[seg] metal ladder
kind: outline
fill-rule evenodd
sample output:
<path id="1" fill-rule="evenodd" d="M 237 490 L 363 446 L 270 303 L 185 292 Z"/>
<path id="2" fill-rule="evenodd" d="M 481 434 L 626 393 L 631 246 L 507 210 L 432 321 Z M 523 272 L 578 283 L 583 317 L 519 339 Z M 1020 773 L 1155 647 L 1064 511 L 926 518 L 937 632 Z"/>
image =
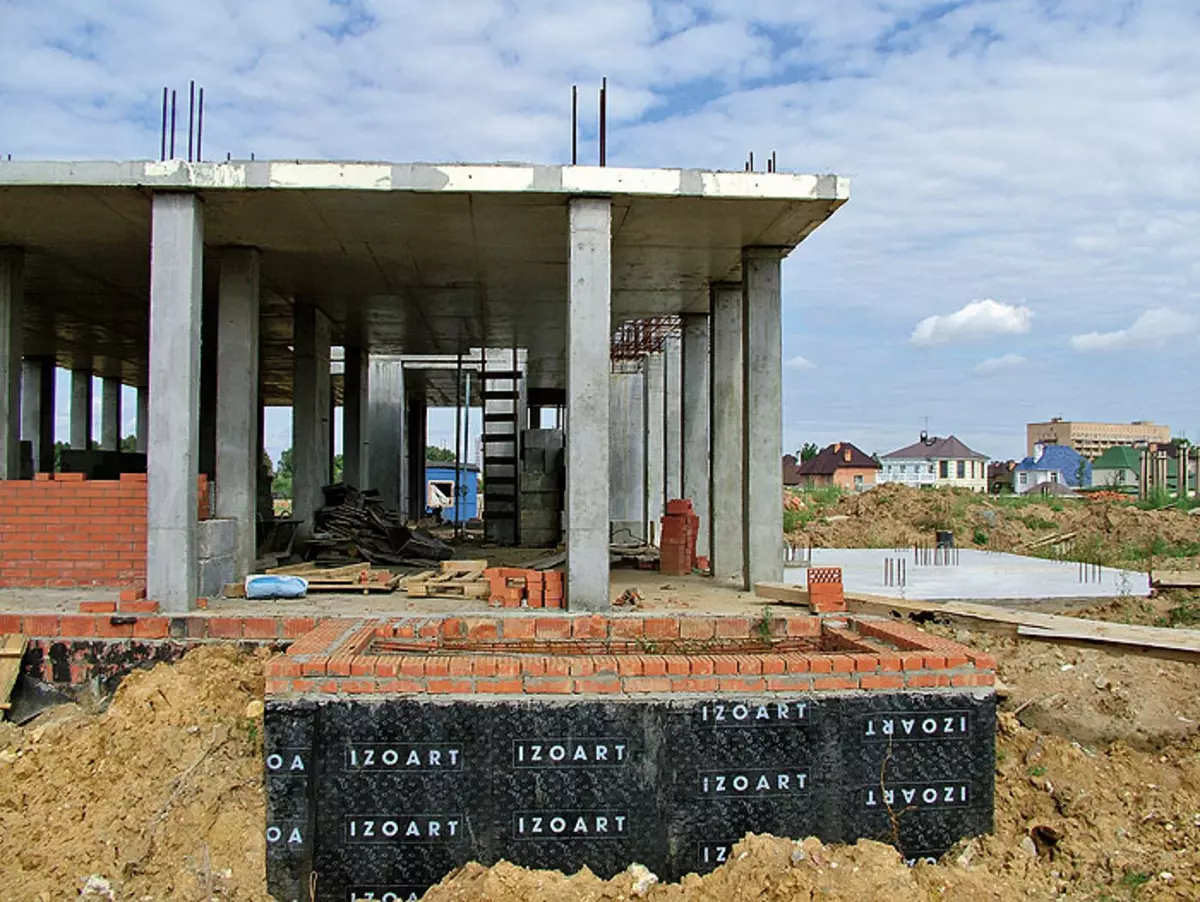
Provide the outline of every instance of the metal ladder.
<path id="1" fill-rule="evenodd" d="M 521 399 L 521 380 L 523 376 L 517 349 L 483 349 L 482 395 L 483 405 L 483 459 L 485 540 L 496 544 L 519 545 L 519 479 Z"/>

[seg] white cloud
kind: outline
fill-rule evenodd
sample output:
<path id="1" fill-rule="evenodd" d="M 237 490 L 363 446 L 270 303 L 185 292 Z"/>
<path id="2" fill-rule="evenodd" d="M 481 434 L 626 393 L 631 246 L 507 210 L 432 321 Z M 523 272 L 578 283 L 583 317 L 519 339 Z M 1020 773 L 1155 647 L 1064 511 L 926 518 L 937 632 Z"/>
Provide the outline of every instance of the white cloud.
<path id="1" fill-rule="evenodd" d="M 955 313 L 927 317 L 919 322 L 910 336 L 910 343 L 920 346 L 932 346 L 980 340 L 994 336 L 1024 334 L 1030 330 L 1032 314 L 1028 307 L 1012 305 L 989 299 L 970 302 Z"/>
<path id="2" fill-rule="evenodd" d="M 1200 326 L 1200 318 L 1194 315 L 1175 311 L 1167 307 L 1156 307 L 1144 312 L 1127 328 L 1109 332 L 1091 332 L 1074 335 L 1070 338 L 1071 348 L 1081 352 L 1152 348 L 1166 346 L 1172 339 L 1195 332 Z"/>
<path id="3" fill-rule="evenodd" d="M 1008 372 L 1019 368 L 1024 365 L 1026 361 L 1025 357 L 1019 354 L 1010 353 L 998 357 L 990 358 L 981 362 L 974 367 L 973 372 L 978 375 L 989 376 Z"/>
<path id="4" fill-rule="evenodd" d="M 806 370 L 815 368 L 816 364 L 802 356 L 795 356 L 786 361 L 785 366 L 791 369 L 798 370 Z"/>

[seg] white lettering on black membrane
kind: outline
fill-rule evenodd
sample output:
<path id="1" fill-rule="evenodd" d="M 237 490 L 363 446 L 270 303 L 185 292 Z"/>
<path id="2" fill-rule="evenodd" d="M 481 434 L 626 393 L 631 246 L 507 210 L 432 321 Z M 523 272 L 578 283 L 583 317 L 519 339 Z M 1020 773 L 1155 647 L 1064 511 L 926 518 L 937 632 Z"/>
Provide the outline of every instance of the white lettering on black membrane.
<path id="1" fill-rule="evenodd" d="M 560 840 L 589 839 L 623 839 L 629 837 L 629 819 L 627 811 L 615 810 L 548 810 L 515 812 L 513 816 L 513 837 L 517 840 L 555 839 Z"/>
<path id="2" fill-rule="evenodd" d="M 747 702 L 742 703 L 720 702 L 705 703 L 701 708 L 701 721 L 720 727 L 743 727 L 801 723 L 810 718 L 810 702 L 778 702 L 772 701 L 759 703 Z"/>
<path id="3" fill-rule="evenodd" d="M 615 767 L 624 765 L 628 759 L 628 740 L 621 738 L 558 738 L 518 739 L 513 741 L 514 768 L 570 768 Z"/>
<path id="4" fill-rule="evenodd" d="M 800 794 L 810 787 L 807 773 L 793 770 L 789 771 L 777 769 L 752 769 L 733 771 L 698 771 L 700 795 L 706 797 L 742 796 L 747 797 L 789 796 Z"/>
<path id="5" fill-rule="evenodd" d="M 346 843 L 351 844 L 431 844 L 456 842 L 462 835 L 462 816 L 458 814 L 399 814 L 395 815 L 348 815 L 345 822 L 346 830 Z"/>
<path id="6" fill-rule="evenodd" d="M 418 902 L 427 890 L 429 886 L 373 886 L 357 888 L 350 891 L 348 898 L 349 902 Z"/>
<path id="7" fill-rule="evenodd" d="M 346 770 L 365 771 L 407 771 L 462 770 L 463 758 L 461 746 L 449 744 L 419 743 L 406 743 L 384 744 L 373 743 L 369 744 L 351 744 L 347 745 Z"/>
<path id="8" fill-rule="evenodd" d="M 864 717 L 863 738 L 878 741 L 963 739 L 969 737 L 971 730 L 971 717 L 969 711 L 942 711 L 924 713 L 902 712 L 885 712 Z"/>
<path id="9" fill-rule="evenodd" d="M 698 845 L 698 853 L 701 864 L 705 865 L 718 866 L 728 861 L 733 847 L 737 840 L 708 841 L 701 841 Z"/>
<path id="10" fill-rule="evenodd" d="M 955 808 L 970 806 L 970 792 L 969 785 L 965 783 L 938 783 L 923 784 L 898 784 L 882 789 L 878 786 L 865 788 L 859 791 L 863 807 L 869 809 Z"/>
<path id="11" fill-rule="evenodd" d="M 308 760 L 309 750 L 296 748 L 282 748 L 267 754 L 265 758 L 266 770 L 269 775 L 298 776 L 306 776 L 308 772 Z"/>
<path id="12" fill-rule="evenodd" d="M 266 837 L 268 850 L 277 852 L 282 850 L 293 851 L 303 850 L 305 846 L 305 833 L 306 825 L 301 822 L 279 822 L 281 823 L 268 825 L 266 829 Z"/>

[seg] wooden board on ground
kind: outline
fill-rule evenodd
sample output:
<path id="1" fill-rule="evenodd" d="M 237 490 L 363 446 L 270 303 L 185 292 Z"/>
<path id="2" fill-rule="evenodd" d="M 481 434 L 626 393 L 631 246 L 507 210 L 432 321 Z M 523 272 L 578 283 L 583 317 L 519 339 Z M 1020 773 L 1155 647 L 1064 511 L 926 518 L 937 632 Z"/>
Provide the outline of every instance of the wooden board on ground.
<path id="1" fill-rule="evenodd" d="M 933 602 L 887 598 L 880 596 L 848 594 L 846 600 L 850 611 L 916 619 L 944 618 L 966 627 L 1037 640 L 1101 648 L 1117 652 L 1125 652 L 1190 663 L 1200 663 L 1200 631 L 1194 630 L 1120 624 L 1009 608 L 1001 606 L 958 602 Z"/>
<path id="2" fill-rule="evenodd" d="M 11 706 L 9 699 L 14 685 L 19 674 L 21 662 L 26 646 L 27 641 L 25 636 L 21 634 L 12 634 L 5 636 L 4 641 L 0 648 L 0 711 L 7 711 Z"/>
<path id="3" fill-rule="evenodd" d="M 1200 571 L 1162 571 L 1153 573 L 1151 580 L 1151 587 L 1158 589 L 1191 589 L 1200 588 Z"/>
<path id="4" fill-rule="evenodd" d="M 360 564 L 349 567 L 335 568 L 328 570 L 315 570 L 297 574 L 306 580 L 309 592 L 319 592 L 352 594 L 389 593 L 395 591 L 401 580 L 400 576 L 385 568 L 373 569 L 367 564 Z"/>
<path id="5" fill-rule="evenodd" d="M 757 597 L 791 605 L 807 606 L 809 602 L 809 593 L 807 588 L 801 585 L 771 582 L 760 582 L 754 584 L 754 593 Z"/>
<path id="6" fill-rule="evenodd" d="M 403 582 L 405 592 L 411 598 L 487 599 L 490 595 L 490 583 L 483 575 L 488 565 L 487 560 L 451 560 L 441 562 L 439 572 L 429 571 L 406 578 Z"/>

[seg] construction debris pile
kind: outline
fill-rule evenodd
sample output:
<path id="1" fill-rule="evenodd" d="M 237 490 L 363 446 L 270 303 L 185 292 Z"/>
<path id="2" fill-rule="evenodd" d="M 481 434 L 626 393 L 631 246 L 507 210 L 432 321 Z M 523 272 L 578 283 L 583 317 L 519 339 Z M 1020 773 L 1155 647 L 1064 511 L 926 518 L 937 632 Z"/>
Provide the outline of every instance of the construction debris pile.
<path id="1" fill-rule="evenodd" d="M 453 552 L 450 546 L 424 531 L 410 529 L 398 512 L 385 505 L 375 490 L 362 491 L 341 483 L 324 487 L 324 506 L 315 512 L 315 531 L 308 544 L 310 558 L 318 562 L 328 562 L 362 560 L 372 564 L 421 566 L 433 566 L 451 558 Z"/>

